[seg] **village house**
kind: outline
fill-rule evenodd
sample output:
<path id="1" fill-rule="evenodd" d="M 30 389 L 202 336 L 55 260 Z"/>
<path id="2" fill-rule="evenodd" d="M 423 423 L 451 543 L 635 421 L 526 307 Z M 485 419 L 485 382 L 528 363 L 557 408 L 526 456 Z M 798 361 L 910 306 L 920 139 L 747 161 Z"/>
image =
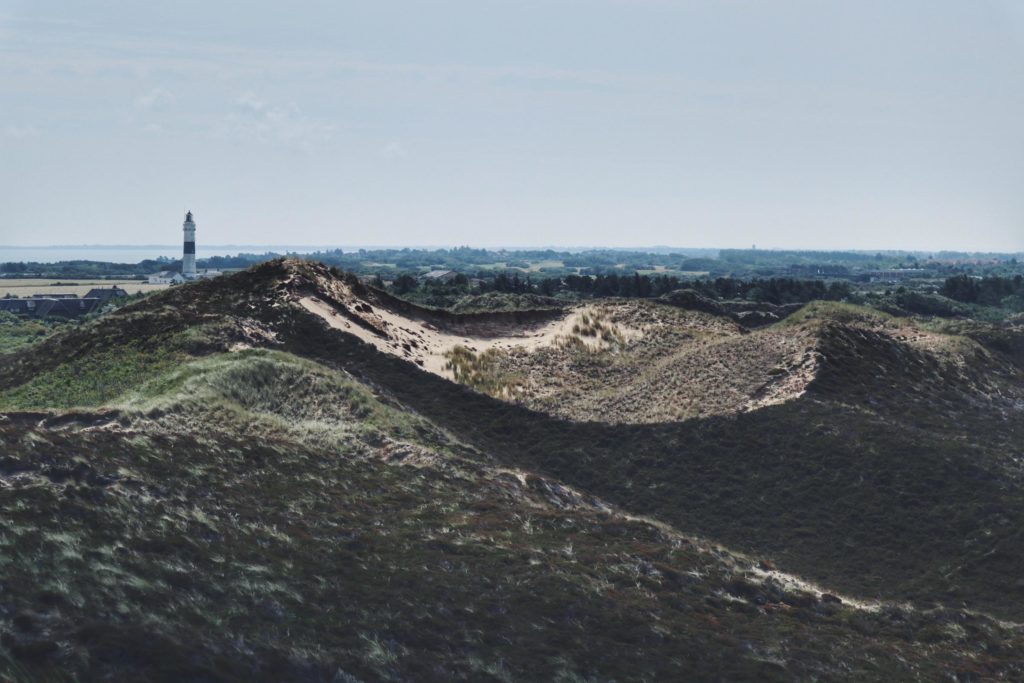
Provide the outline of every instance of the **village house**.
<path id="1" fill-rule="evenodd" d="M 449 270 L 432 270 L 420 276 L 420 281 L 431 282 L 440 282 L 447 283 L 453 281 L 458 275 L 457 271 Z"/>
<path id="2" fill-rule="evenodd" d="M 96 298 L 103 302 L 107 302 L 111 299 L 129 296 L 128 292 L 124 289 L 116 285 L 106 288 L 95 288 L 91 289 L 85 294 L 84 298 Z"/>
<path id="3" fill-rule="evenodd" d="M 84 316 L 98 309 L 105 302 L 97 298 L 80 298 L 76 296 L 56 298 L 47 298 L 35 296 L 26 298 L 8 298 L 0 299 L 0 311 L 6 312 L 25 317 L 56 317 L 75 318 Z"/>
<path id="4" fill-rule="evenodd" d="M 115 285 L 109 288 L 93 288 L 83 297 L 68 293 L 40 294 L 36 293 L 24 298 L 10 296 L 0 299 L 0 311 L 6 312 L 25 317 L 53 317 L 76 318 L 94 312 L 113 299 L 127 296 L 129 292 Z"/>

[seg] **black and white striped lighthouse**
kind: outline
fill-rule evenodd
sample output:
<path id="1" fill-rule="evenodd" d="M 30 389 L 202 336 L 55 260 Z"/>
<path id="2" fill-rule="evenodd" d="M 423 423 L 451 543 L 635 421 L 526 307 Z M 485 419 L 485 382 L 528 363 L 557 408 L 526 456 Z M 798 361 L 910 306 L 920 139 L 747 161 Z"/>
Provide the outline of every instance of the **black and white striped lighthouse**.
<path id="1" fill-rule="evenodd" d="M 187 211 L 183 225 L 184 239 L 182 269 L 182 274 L 187 276 L 196 274 L 195 249 L 195 230 L 196 228 L 191 211 Z"/>

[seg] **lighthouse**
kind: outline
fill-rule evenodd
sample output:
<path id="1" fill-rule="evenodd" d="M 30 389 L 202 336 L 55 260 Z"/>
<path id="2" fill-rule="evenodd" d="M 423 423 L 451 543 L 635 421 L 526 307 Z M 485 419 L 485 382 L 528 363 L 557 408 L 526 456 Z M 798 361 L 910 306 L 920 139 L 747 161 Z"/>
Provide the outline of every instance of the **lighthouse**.
<path id="1" fill-rule="evenodd" d="M 196 228 L 192 212 L 187 210 L 183 226 L 184 240 L 181 272 L 163 271 L 150 275 L 149 284 L 172 285 L 177 285 L 200 279 L 206 279 L 220 276 L 222 272 L 211 269 L 205 269 L 199 273 L 196 268 L 195 233 Z"/>
<path id="2" fill-rule="evenodd" d="M 196 228 L 191 211 L 187 211 L 183 225 L 184 239 L 182 267 L 182 274 L 187 278 L 196 276 L 195 237 L 195 230 Z"/>

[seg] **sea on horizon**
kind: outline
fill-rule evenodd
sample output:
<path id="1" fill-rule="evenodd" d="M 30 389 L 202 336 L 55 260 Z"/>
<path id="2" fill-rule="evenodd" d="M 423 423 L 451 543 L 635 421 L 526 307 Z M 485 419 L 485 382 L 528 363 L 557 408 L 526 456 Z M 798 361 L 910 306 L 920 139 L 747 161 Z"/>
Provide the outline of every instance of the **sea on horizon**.
<path id="1" fill-rule="evenodd" d="M 0 263 L 19 262 L 54 263 L 64 261 L 82 260 L 134 264 L 147 259 L 157 259 L 161 257 L 178 260 L 182 254 L 182 245 L 116 245 L 50 246 L 0 246 Z M 318 250 L 329 250 L 337 247 L 296 246 L 280 245 L 214 245 L 204 246 L 200 244 L 197 248 L 197 258 L 201 259 L 216 256 L 232 256 L 242 253 L 264 254 L 268 252 L 279 253 L 307 253 Z"/>

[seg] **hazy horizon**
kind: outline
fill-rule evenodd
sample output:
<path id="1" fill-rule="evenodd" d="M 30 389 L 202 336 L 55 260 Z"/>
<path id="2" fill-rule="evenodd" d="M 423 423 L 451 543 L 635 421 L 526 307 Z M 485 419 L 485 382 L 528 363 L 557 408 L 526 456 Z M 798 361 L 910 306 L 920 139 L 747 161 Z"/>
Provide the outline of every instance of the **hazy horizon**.
<path id="1" fill-rule="evenodd" d="M 1007 0 L 912 2 L 752 2 L 573 0 L 519 3 L 469 2 L 343 4 L 319 1 L 286 7 L 260 1 L 239 6 L 186 1 L 163 6 L 116 1 L 10 0 L 0 6 L 0 242 L 16 244 L 176 243 L 185 207 L 196 211 L 199 244 L 424 244 L 481 246 L 686 244 L 694 248 L 1023 252 L 1024 239 L 1024 5 Z"/>
<path id="2" fill-rule="evenodd" d="M 137 263 L 144 260 L 166 259 L 173 260 L 181 257 L 181 245 L 81 244 L 83 245 L 0 245 L 0 262 L 26 262 L 53 263 L 78 260 L 123 263 Z M 218 256 L 234 256 L 242 254 L 291 253 L 302 255 L 339 249 L 346 253 L 366 251 L 406 249 L 419 250 L 456 249 L 473 245 L 336 245 L 213 244 L 197 246 L 197 258 L 202 259 Z M 610 247 L 598 245 L 500 245 L 487 248 L 510 253 L 547 250 L 574 253 L 607 250 L 638 253 L 665 254 L 683 254 L 687 256 L 717 258 L 720 248 L 661 245 L 637 245 L 621 247 Z M 978 257 L 996 256 L 1023 257 L 1024 252 L 967 251 L 943 249 L 847 249 L 833 253 L 904 254 L 915 257 L 940 257 L 947 255 Z M 757 251 L 769 252 L 808 251 L 820 251 L 764 247 L 758 247 Z"/>

